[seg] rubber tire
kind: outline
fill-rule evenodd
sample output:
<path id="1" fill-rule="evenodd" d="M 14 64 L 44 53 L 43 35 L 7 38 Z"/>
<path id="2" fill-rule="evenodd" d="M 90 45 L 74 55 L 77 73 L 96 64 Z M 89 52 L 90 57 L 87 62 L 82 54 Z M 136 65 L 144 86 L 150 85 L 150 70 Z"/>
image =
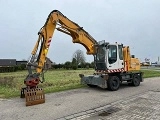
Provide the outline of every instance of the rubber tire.
<path id="1" fill-rule="evenodd" d="M 136 74 L 133 76 L 133 79 L 131 84 L 134 86 L 139 86 L 140 84 L 140 76 Z"/>
<path id="2" fill-rule="evenodd" d="M 97 85 L 87 84 L 89 87 L 93 88 L 97 87 Z"/>
<path id="3" fill-rule="evenodd" d="M 107 81 L 108 89 L 112 91 L 115 91 L 119 89 L 120 85 L 120 81 L 119 77 L 115 76 L 110 76 L 108 80 Z"/>

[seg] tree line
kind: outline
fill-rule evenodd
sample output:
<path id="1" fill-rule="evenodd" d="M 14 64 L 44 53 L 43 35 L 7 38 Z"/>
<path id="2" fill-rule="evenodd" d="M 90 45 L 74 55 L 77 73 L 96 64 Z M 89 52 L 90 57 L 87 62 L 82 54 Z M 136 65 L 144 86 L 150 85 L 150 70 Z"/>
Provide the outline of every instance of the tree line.
<path id="1" fill-rule="evenodd" d="M 72 61 L 73 62 L 67 61 L 63 64 L 56 64 L 52 65 L 52 68 L 55 69 L 67 69 L 67 70 L 71 69 L 75 70 L 79 68 L 86 68 L 84 69 L 94 68 L 94 62 L 88 63 L 90 62 L 83 63 L 77 64 L 79 65 L 76 64 Z"/>
<path id="2" fill-rule="evenodd" d="M 19 70 L 25 70 L 26 69 L 26 65 L 24 64 L 20 64 L 22 65 L 10 66 L 6 66 L 0 67 L 0 73 L 9 72 L 15 72 Z"/>
<path id="3" fill-rule="evenodd" d="M 89 69 L 90 68 L 94 68 L 94 62 L 88 63 L 90 62 L 86 62 L 86 60 L 84 54 L 82 50 L 76 50 L 73 55 L 72 57 L 72 61 L 67 61 L 63 64 L 56 64 L 52 65 L 52 68 L 57 69 L 62 69 L 63 68 L 69 70 L 67 69 L 71 69 L 75 70 L 79 68 L 84 68 Z"/>
<path id="4" fill-rule="evenodd" d="M 67 61 L 64 63 L 60 64 L 56 64 L 52 65 L 52 69 L 67 69 L 67 70 L 71 69 L 75 70 L 79 68 L 86 68 L 84 69 L 94 68 L 94 62 L 88 63 L 90 62 L 86 62 L 86 60 L 84 54 L 82 50 L 76 50 L 73 55 L 72 57 L 72 61 Z M 12 66 L 0 67 L 0 73 L 7 72 L 13 72 L 21 70 L 25 70 L 26 68 L 26 64 L 22 64 L 20 65 Z"/>

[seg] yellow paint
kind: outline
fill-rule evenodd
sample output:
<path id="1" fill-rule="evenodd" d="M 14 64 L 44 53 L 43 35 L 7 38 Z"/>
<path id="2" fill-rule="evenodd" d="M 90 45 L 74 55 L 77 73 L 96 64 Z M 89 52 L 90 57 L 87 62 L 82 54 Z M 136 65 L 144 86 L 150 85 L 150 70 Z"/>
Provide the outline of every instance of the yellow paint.
<path id="1" fill-rule="evenodd" d="M 42 49 L 41 53 L 38 53 L 40 56 L 38 60 L 38 64 L 37 73 L 41 73 L 43 69 L 45 61 L 49 48 L 48 43 L 52 37 L 56 28 L 56 26 L 59 26 L 57 30 L 61 31 L 62 32 L 71 36 L 72 38 L 72 42 L 74 43 L 78 43 L 82 45 L 86 48 L 87 52 L 87 54 L 95 54 L 96 52 L 95 46 L 93 45 L 97 44 L 97 41 L 82 28 L 77 24 L 70 20 L 60 12 L 58 11 L 52 11 L 49 15 L 44 26 L 41 29 L 39 33 L 39 37 L 34 48 L 32 52 L 32 55 L 35 55 L 39 46 L 41 43 L 39 42 L 43 42 L 41 50 Z"/>
<path id="2" fill-rule="evenodd" d="M 123 49 L 123 53 L 125 64 L 125 71 L 135 71 L 140 70 L 140 62 L 138 58 L 131 58 L 129 46 L 125 46 Z"/>

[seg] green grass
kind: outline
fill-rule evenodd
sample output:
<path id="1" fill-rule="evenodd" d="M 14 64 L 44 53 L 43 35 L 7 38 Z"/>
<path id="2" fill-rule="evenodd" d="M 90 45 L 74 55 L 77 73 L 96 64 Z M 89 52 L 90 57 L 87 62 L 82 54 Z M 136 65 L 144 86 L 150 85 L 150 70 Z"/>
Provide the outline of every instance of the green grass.
<path id="1" fill-rule="evenodd" d="M 79 74 L 93 74 L 94 72 L 93 68 L 88 70 L 50 70 L 45 73 L 45 81 L 44 83 L 40 83 L 39 86 L 43 88 L 46 94 L 47 93 L 48 93 L 60 91 L 72 89 L 84 87 L 85 86 L 80 84 L 80 79 Z M 20 71 L 18 72 L 4 73 L 0 73 L 0 98 L 6 98 L 15 97 L 20 95 L 20 89 L 25 86 L 23 83 L 24 80 L 27 74 L 27 71 Z"/>
<path id="2" fill-rule="evenodd" d="M 93 69 L 88 69 L 90 70 L 50 70 L 45 73 L 45 81 L 44 83 L 40 83 L 39 86 L 43 88 L 46 94 L 47 93 L 56 92 L 66 90 L 78 88 L 84 87 L 85 86 L 80 84 L 80 79 L 79 74 L 83 74 L 87 75 L 95 73 Z M 26 72 L 28 71 L 20 71 L 18 72 L 4 73 L 0 73 L 0 98 L 6 98 L 15 97 L 20 95 L 20 88 L 24 86 L 23 81 L 28 73 Z M 142 70 L 143 73 L 144 71 L 144 78 L 153 77 L 159 77 L 160 75 L 160 71 L 146 70 Z"/>
<path id="3" fill-rule="evenodd" d="M 156 77 L 160 77 L 160 71 L 150 70 L 142 70 L 142 72 L 144 72 L 143 78 L 144 77 L 145 78 Z"/>

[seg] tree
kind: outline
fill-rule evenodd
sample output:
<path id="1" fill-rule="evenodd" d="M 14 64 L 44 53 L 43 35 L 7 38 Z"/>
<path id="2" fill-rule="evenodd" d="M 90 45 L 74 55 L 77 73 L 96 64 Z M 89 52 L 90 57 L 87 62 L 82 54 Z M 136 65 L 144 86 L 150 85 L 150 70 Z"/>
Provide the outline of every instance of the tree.
<path id="1" fill-rule="evenodd" d="M 85 65 L 85 68 L 88 69 L 89 69 L 91 65 L 89 65 L 91 64 L 87 62 Z"/>
<path id="2" fill-rule="evenodd" d="M 71 62 L 70 61 L 66 61 L 64 65 L 67 70 L 71 68 Z"/>
<path id="3" fill-rule="evenodd" d="M 74 57 L 72 60 L 72 69 L 76 70 L 78 68 L 77 61 Z"/>
<path id="4" fill-rule="evenodd" d="M 85 57 L 83 51 L 78 49 L 78 51 L 77 49 L 73 55 L 73 57 L 76 61 L 76 63 L 77 67 L 80 63 L 85 63 Z"/>
<path id="5" fill-rule="evenodd" d="M 85 64 L 86 63 L 82 62 L 77 66 L 80 68 L 85 68 Z"/>
<path id="6" fill-rule="evenodd" d="M 93 62 L 95 61 L 91 62 L 91 68 L 95 68 L 95 63 Z"/>

